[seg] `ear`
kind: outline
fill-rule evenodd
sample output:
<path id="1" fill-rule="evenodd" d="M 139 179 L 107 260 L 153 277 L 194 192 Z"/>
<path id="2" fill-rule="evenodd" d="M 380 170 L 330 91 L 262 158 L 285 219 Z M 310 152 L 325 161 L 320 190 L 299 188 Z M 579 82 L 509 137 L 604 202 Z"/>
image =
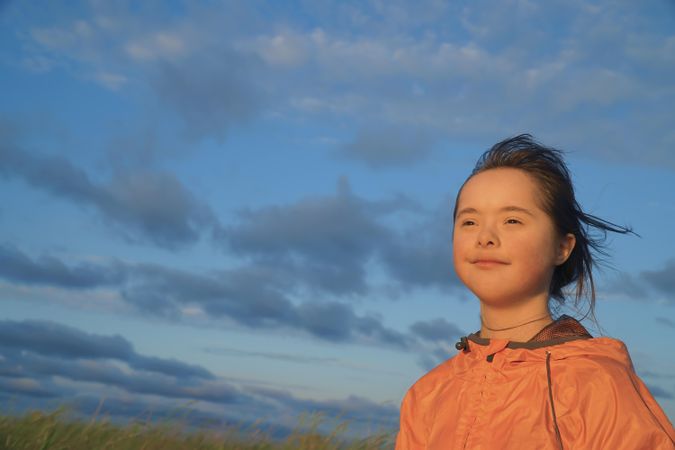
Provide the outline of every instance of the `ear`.
<path id="1" fill-rule="evenodd" d="M 576 242 L 576 238 L 574 234 L 569 233 L 561 238 L 558 248 L 558 253 L 556 259 L 556 265 L 560 265 L 566 262 L 573 250 L 575 246 Z"/>

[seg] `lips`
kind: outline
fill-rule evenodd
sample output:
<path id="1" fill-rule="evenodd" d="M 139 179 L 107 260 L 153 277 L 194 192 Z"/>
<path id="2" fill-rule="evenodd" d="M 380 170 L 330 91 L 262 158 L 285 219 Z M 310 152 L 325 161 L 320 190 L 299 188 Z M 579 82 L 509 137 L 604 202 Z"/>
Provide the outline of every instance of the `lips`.
<path id="1" fill-rule="evenodd" d="M 508 265 L 509 263 L 505 261 L 491 258 L 480 258 L 469 261 L 470 263 L 476 266 L 485 268 L 502 266 L 504 265 Z"/>

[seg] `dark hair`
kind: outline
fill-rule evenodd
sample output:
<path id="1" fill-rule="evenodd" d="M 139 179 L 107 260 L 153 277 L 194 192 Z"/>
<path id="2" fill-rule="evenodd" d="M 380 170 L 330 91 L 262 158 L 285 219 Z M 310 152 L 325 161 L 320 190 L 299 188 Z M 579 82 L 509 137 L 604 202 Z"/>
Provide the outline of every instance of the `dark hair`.
<path id="1" fill-rule="evenodd" d="M 588 298 L 589 306 L 588 312 L 594 319 L 595 295 L 595 287 L 592 272 L 598 257 L 602 260 L 607 254 L 604 243 L 608 231 L 625 234 L 634 233 L 631 228 L 620 226 L 584 212 L 575 198 L 572 180 L 561 151 L 538 143 L 528 134 L 522 134 L 497 143 L 480 157 L 471 173 L 458 192 L 453 215 L 453 220 L 457 212 L 457 201 L 464 185 L 474 175 L 489 170 L 499 168 L 514 168 L 522 170 L 531 176 L 538 184 L 541 189 L 540 199 L 542 208 L 552 219 L 560 235 L 571 233 L 576 237 L 576 243 L 566 262 L 556 267 L 553 274 L 548 296 L 563 305 L 566 299 L 563 288 L 576 282 L 575 307 L 584 298 Z"/>

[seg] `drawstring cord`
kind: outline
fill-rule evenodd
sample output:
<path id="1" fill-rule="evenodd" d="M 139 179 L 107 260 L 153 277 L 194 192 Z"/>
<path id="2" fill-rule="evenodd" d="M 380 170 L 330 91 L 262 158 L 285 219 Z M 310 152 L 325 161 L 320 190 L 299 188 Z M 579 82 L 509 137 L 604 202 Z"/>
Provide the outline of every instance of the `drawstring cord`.
<path id="1" fill-rule="evenodd" d="M 564 450 L 561 436 L 557 421 L 553 399 L 552 386 L 551 376 L 550 361 L 551 353 L 547 351 L 546 354 L 546 367 L 548 387 L 549 399 L 553 420 L 556 436 L 560 449 L 560 450 Z"/>
<path id="2" fill-rule="evenodd" d="M 464 336 L 460 338 L 460 341 L 455 344 L 455 348 L 460 351 L 464 351 L 467 352 L 469 351 L 468 338 Z"/>

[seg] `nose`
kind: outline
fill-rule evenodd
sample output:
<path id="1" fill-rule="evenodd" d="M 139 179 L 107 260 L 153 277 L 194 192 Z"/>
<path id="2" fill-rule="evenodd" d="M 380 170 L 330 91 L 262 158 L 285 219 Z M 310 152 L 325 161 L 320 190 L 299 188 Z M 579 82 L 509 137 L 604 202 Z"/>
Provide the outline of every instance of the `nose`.
<path id="1" fill-rule="evenodd" d="M 476 242 L 477 246 L 482 247 L 489 247 L 494 246 L 499 244 L 499 240 L 497 235 L 494 231 L 492 227 L 488 226 L 484 226 L 480 228 L 480 229 L 476 237 Z"/>

